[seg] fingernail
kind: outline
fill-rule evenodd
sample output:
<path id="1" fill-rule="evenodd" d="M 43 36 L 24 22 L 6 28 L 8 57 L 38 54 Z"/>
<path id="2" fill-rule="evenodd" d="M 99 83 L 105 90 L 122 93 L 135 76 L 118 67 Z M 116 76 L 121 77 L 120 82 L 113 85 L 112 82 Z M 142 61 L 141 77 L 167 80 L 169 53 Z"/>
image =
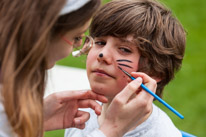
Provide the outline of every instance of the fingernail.
<path id="1" fill-rule="evenodd" d="M 100 115 L 102 110 L 101 108 L 97 108 L 97 112 L 98 114 L 96 115 Z"/>
<path id="2" fill-rule="evenodd" d="M 140 77 L 138 77 L 137 80 L 140 84 L 142 82 L 142 78 Z"/>
<path id="3" fill-rule="evenodd" d="M 80 125 L 80 120 L 75 120 L 75 125 Z"/>

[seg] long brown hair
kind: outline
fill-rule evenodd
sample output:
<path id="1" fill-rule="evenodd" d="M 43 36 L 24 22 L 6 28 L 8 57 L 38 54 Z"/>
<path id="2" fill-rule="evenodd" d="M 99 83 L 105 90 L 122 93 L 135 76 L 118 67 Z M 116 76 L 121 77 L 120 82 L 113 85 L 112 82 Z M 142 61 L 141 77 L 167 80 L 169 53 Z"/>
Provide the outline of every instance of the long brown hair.
<path id="1" fill-rule="evenodd" d="M 2 88 L 0 94 L 9 121 L 15 133 L 20 137 L 36 137 L 43 136 L 43 101 L 47 63 L 47 57 L 46 57 L 49 47 L 50 40 L 57 36 L 83 24 L 89 19 L 99 6 L 101 1 L 92 0 L 80 9 L 84 11 L 80 18 L 78 10 L 76 11 L 58 18 L 60 10 L 61 10 L 66 0 L 4 0 L 0 2 L 0 60 L 1 78 Z M 76 20 L 80 20 L 74 25 L 66 25 Z M 89 5 L 94 5 L 88 8 Z M 71 14 L 73 18 L 71 20 Z"/>
<path id="2" fill-rule="evenodd" d="M 157 95 L 161 96 L 164 88 L 174 76 L 175 72 L 179 70 L 181 66 L 184 55 L 185 48 L 186 34 L 182 26 L 175 16 L 173 16 L 171 11 L 165 6 L 159 2 L 154 0 L 115 0 L 106 4 L 101 8 L 99 10 L 94 17 L 90 27 L 90 32 L 92 37 L 108 36 L 121 37 L 125 37 L 128 35 L 133 35 L 138 49 L 141 55 L 139 63 L 139 71 L 144 72 L 153 77 L 161 79 L 158 83 L 157 90 Z"/>

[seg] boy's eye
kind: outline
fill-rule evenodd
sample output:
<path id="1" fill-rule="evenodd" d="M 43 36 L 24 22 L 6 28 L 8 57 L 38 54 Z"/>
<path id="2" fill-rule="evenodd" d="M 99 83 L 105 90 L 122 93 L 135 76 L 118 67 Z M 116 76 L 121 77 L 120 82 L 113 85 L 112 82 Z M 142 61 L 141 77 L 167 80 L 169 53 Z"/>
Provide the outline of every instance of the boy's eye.
<path id="1" fill-rule="evenodd" d="M 132 53 L 132 51 L 130 49 L 126 48 L 119 48 L 122 52 L 127 53 Z"/>
<path id="2" fill-rule="evenodd" d="M 106 42 L 100 41 L 95 41 L 95 45 L 102 46 L 106 45 Z"/>

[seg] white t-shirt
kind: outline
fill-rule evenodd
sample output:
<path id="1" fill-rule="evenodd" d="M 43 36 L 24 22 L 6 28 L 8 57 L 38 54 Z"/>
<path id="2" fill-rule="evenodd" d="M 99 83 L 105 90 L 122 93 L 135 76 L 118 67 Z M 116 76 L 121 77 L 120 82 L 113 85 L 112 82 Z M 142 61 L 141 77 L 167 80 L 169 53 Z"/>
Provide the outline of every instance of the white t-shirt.
<path id="1" fill-rule="evenodd" d="M 182 137 L 181 133 L 175 126 L 171 120 L 168 116 L 166 116 L 168 115 L 155 105 L 153 103 L 153 111 L 151 115 L 150 115 L 148 119 L 138 126 L 133 130 L 126 133 L 123 137 Z M 83 137 L 87 135 L 92 131 L 99 128 L 99 125 L 97 120 L 97 116 L 94 112 L 93 110 L 89 110 L 90 116 L 90 118 L 86 124 L 86 125 L 85 129 L 82 130 L 73 128 L 67 129 L 65 132 L 65 137 Z"/>
<path id="2" fill-rule="evenodd" d="M 2 103 L 0 98 L 0 137 L 15 137 L 16 136 L 14 132 L 13 132 L 9 122 L 7 118 L 7 116 L 5 112 L 3 104 Z"/>
<path id="3" fill-rule="evenodd" d="M 0 137 L 15 137 L 15 133 L 13 132 L 9 122 L 7 116 L 5 112 L 4 107 L 2 103 L 1 93 L 0 95 Z M 1 91 L 2 86 L 0 83 L 0 93 Z"/>

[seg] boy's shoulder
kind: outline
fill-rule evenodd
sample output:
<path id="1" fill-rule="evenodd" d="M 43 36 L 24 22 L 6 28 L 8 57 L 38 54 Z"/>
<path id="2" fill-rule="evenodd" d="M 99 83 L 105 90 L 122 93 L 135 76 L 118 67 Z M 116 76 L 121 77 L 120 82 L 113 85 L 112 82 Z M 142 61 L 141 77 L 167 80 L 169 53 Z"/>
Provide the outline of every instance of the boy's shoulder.
<path id="1" fill-rule="evenodd" d="M 177 137 L 182 137 L 181 133 L 180 132 L 173 123 L 172 121 L 167 114 L 154 104 L 153 105 L 153 111 L 147 120 L 146 119 L 143 123 L 138 126 L 132 131 L 128 132 L 125 136 L 125 137 L 129 136 L 142 137 Z"/>
<path id="2" fill-rule="evenodd" d="M 158 107 L 157 106 L 153 104 L 153 111 L 147 120 L 146 119 L 143 123 L 138 126 L 133 130 L 125 134 L 124 137 L 167 137 L 182 137 L 182 136 L 180 132 L 175 126 L 172 121 L 167 114 Z M 99 127 L 97 119 L 97 116 L 93 110 L 89 109 L 83 109 L 90 113 L 90 119 L 86 122 L 86 126 L 85 129 L 82 130 L 74 128 L 67 129 L 65 133 L 65 137 L 74 137 L 78 136 L 79 137 L 83 137 L 87 135 Z"/>
<path id="3" fill-rule="evenodd" d="M 157 120 L 155 120 L 156 124 L 155 128 L 154 129 L 157 133 L 155 134 L 160 135 L 157 137 L 182 137 L 181 133 L 177 127 L 175 125 L 167 114 L 158 107 L 155 105 L 153 105 L 154 110 L 156 110 L 156 112 Z M 159 131 L 161 132 L 158 132 Z"/>

